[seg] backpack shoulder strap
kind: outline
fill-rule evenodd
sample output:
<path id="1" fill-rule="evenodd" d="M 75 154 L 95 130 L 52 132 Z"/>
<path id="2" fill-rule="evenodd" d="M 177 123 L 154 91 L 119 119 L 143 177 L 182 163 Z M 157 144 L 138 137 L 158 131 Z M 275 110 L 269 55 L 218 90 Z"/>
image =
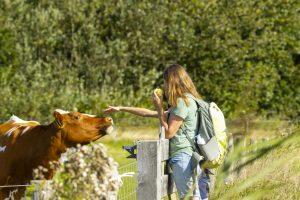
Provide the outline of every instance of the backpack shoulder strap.
<path id="1" fill-rule="evenodd" d="M 209 103 L 208 103 L 201 99 L 199 99 L 190 94 L 187 94 L 187 96 L 191 98 L 196 102 L 197 108 L 198 119 L 197 126 L 197 132 L 198 134 L 201 129 L 201 133 L 206 135 L 207 138 L 212 138 L 214 134 L 214 133 L 211 132 L 209 128 L 208 130 L 205 126 L 207 126 L 206 121 L 211 121 L 211 118 L 210 113 L 208 109 L 209 109 Z"/>
<path id="2" fill-rule="evenodd" d="M 194 151 L 197 151 L 195 152 L 200 153 L 196 147 L 195 143 L 195 139 L 189 138 L 191 137 L 187 134 L 186 129 L 184 123 L 182 127 L 181 126 L 182 132 L 183 132 L 190 143 Z M 199 112 L 201 108 L 200 109 L 200 105 L 196 98 L 193 95 L 187 94 L 187 96 L 193 99 L 196 103 L 197 107 L 197 111 L 198 119 L 196 132 L 198 133 L 199 132 L 200 124 L 200 119 L 199 121 L 200 116 Z"/>

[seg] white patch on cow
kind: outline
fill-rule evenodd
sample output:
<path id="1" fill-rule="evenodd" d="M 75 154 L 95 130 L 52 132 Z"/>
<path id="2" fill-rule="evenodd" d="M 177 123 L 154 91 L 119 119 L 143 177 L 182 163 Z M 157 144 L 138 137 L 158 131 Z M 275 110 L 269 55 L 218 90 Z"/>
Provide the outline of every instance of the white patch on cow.
<path id="1" fill-rule="evenodd" d="M 96 117 L 96 115 L 84 114 L 83 115 L 91 117 Z"/>
<path id="2" fill-rule="evenodd" d="M 5 136 L 10 137 L 13 132 L 21 126 L 16 126 L 14 127 L 13 127 L 4 134 Z"/>
<path id="3" fill-rule="evenodd" d="M 25 124 L 25 125 L 28 124 L 39 125 L 39 122 L 35 121 L 27 121 L 23 120 L 20 118 L 14 115 L 12 115 L 10 119 L 9 120 L 9 121 L 13 121 L 13 124 L 20 124 L 18 125 Z"/>
<path id="4" fill-rule="evenodd" d="M 27 122 L 14 115 L 13 114 L 9 120 L 10 121 L 11 121 L 18 123 L 22 123 Z"/>
<path id="5" fill-rule="evenodd" d="M 30 126 L 26 126 L 28 127 L 24 128 L 21 134 L 22 135 L 28 131 L 31 127 Z"/>
<path id="6" fill-rule="evenodd" d="M 15 126 L 8 130 L 4 135 L 8 137 L 10 137 L 13 132 L 17 129 L 21 127 L 24 127 L 25 126 L 24 130 L 22 131 L 21 135 L 28 131 L 30 128 L 30 127 L 34 126 L 39 125 L 39 122 L 35 121 L 27 121 L 23 120 L 18 117 L 14 115 L 12 115 L 8 121 L 9 122 L 14 122 L 11 124 L 15 125 Z"/>
<path id="7" fill-rule="evenodd" d="M 6 146 L 0 146 L 0 152 L 5 152 L 6 148 Z"/>
<path id="8" fill-rule="evenodd" d="M 65 111 L 60 109 L 56 109 L 55 111 L 61 114 L 68 114 L 69 112 L 70 111 Z"/>

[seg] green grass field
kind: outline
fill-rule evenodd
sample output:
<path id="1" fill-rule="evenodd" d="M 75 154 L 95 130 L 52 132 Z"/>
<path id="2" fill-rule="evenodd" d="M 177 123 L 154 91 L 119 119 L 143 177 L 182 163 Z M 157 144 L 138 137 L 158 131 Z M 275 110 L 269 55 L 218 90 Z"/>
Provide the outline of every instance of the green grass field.
<path id="1" fill-rule="evenodd" d="M 217 179 L 218 179 L 216 188 L 212 199 L 228 199 L 232 200 L 249 199 L 288 199 L 292 200 L 296 199 L 300 199 L 300 133 L 298 128 L 291 135 L 279 137 L 266 141 L 262 141 L 245 147 L 241 147 L 229 155 L 226 165 L 219 173 Z M 227 184 L 224 183 L 226 179 Z"/>
<path id="2" fill-rule="evenodd" d="M 216 187 L 211 199 L 231 199 L 235 200 L 246 199 L 300 199 L 300 145 L 300 136 L 299 128 L 295 127 L 286 122 L 278 121 L 255 121 L 250 124 L 249 132 L 245 139 L 246 141 L 252 140 L 256 142 L 245 147 L 235 147 L 235 151 L 229 155 L 225 167 L 218 173 Z M 125 158 L 130 154 L 121 148 L 124 145 L 134 145 L 137 140 L 154 139 L 158 139 L 158 128 L 154 127 L 127 127 L 123 128 L 118 128 L 116 137 L 109 137 L 103 138 L 100 142 L 106 146 L 109 154 L 119 163 L 120 168 L 127 165 L 133 169 L 131 163 L 135 162 L 135 159 L 131 159 Z M 136 183 L 133 178 L 125 178 L 123 186 L 119 192 L 125 194 L 129 191 L 133 191 Z M 232 134 L 240 134 L 243 130 L 242 124 L 238 123 L 229 123 L 229 129 Z M 127 199 L 135 199 L 134 194 Z M 123 169 L 122 173 L 127 171 Z"/>
<path id="3" fill-rule="evenodd" d="M 138 140 L 157 139 L 158 139 L 159 132 L 158 128 L 152 127 L 118 127 L 115 132 L 115 136 L 107 136 L 99 141 L 107 147 L 108 154 L 114 158 L 116 162 L 118 162 L 119 166 L 121 167 L 127 164 L 135 161 L 135 159 L 133 159 L 125 158 L 130 155 L 129 154 L 128 152 L 122 149 L 122 146 L 131 146 L 135 144 Z"/>

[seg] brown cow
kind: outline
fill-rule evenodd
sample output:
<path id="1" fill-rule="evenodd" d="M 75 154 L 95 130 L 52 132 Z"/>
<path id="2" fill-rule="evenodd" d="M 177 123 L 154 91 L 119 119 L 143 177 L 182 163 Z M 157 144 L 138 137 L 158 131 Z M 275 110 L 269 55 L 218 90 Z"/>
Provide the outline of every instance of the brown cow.
<path id="1" fill-rule="evenodd" d="M 0 125 L 0 186 L 7 185 L 13 185 L 28 184 L 33 177 L 33 170 L 40 165 L 48 169 L 47 174 L 44 174 L 47 179 L 51 179 L 54 175 L 54 171 L 50 169 L 49 161 L 57 161 L 63 152 L 65 152 L 68 147 L 73 147 L 77 144 L 87 144 L 98 139 L 112 131 L 112 127 L 113 123 L 112 118 L 107 117 L 101 118 L 86 114 L 82 114 L 78 112 L 68 112 L 61 110 L 56 110 L 54 113 L 55 120 L 51 123 L 47 125 L 41 125 L 37 122 L 33 121 L 25 121 L 14 116 L 8 121 Z M 0 188 L 0 200 L 6 199 L 11 191 L 17 188 Z M 16 199 L 20 199 L 24 195 L 25 189 L 24 187 L 19 187 L 17 192 L 14 197 Z"/>

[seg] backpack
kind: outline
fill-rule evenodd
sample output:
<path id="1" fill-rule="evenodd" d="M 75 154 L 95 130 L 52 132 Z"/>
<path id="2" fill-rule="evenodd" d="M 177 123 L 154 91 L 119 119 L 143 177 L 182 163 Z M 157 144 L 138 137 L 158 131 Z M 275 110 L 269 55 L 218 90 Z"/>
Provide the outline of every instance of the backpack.
<path id="1" fill-rule="evenodd" d="M 225 159 L 225 156 L 227 152 L 228 143 L 227 136 L 227 132 L 224 115 L 217 105 L 214 102 L 208 103 L 200 99 L 197 99 L 191 95 L 189 96 L 194 99 L 197 105 L 198 123 L 197 132 L 194 140 L 191 140 L 187 134 L 186 135 L 189 140 L 194 148 L 195 153 L 198 153 L 205 158 L 201 165 L 202 168 L 212 169 L 217 167 L 221 165 Z"/>

